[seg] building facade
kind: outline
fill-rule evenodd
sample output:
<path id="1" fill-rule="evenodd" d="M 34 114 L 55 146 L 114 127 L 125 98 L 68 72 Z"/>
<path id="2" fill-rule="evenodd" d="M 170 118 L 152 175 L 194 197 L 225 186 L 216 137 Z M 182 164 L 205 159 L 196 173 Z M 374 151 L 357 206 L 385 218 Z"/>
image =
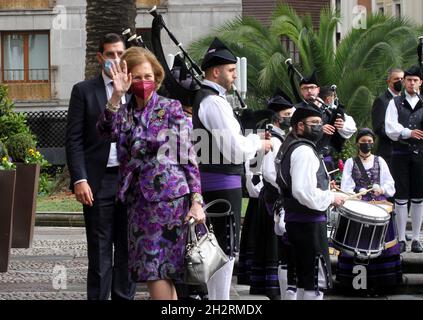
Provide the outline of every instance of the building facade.
<path id="1" fill-rule="evenodd" d="M 379 12 L 389 16 L 408 19 L 409 21 L 418 25 L 423 25 L 423 1 L 419 0 L 332 0 L 332 6 L 341 11 L 342 22 L 338 26 L 338 30 L 340 37 L 344 37 L 358 21 L 359 17 L 362 13 L 362 9 L 357 6 L 361 6 L 365 8 L 367 12 Z"/>
<path id="2" fill-rule="evenodd" d="M 71 91 L 73 85 L 84 79 L 86 36 L 85 26 L 86 22 L 86 0 L 0 0 L 0 71 L 1 75 L 0 82 L 8 85 L 10 97 L 14 100 L 17 109 L 22 111 L 67 109 Z M 152 16 L 145 11 L 156 5 L 163 16 L 167 26 L 185 47 L 192 41 L 210 32 L 210 30 L 242 14 L 242 0 L 202 0 L 200 6 L 197 0 L 137 0 L 137 9 L 136 24 L 137 30 L 148 38 Z M 166 36 L 163 46 L 166 53 L 176 53 L 177 49 Z"/>

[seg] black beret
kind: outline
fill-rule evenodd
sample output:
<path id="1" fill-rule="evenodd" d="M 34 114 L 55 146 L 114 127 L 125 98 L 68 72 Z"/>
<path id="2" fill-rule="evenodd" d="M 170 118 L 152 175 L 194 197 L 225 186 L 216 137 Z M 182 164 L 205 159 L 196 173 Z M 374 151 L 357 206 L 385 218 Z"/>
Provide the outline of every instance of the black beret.
<path id="1" fill-rule="evenodd" d="M 408 76 L 416 76 L 422 79 L 421 70 L 419 66 L 412 66 L 404 72 L 404 78 Z"/>
<path id="2" fill-rule="evenodd" d="M 278 89 L 274 96 L 268 100 L 267 108 L 277 112 L 288 109 L 293 107 L 292 101 L 289 98 L 281 89 Z"/>
<path id="3" fill-rule="evenodd" d="M 228 64 L 236 64 L 237 60 L 236 56 L 232 53 L 230 49 L 216 37 L 211 44 L 203 60 L 200 68 L 204 71 L 209 68 L 214 66 Z"/>
<path id="4" fill-rule="evenodd" d="M 375 135 L 372 129 L 368 128 L 361 128 L 358 132 L 356 136 L 356 144 L 360 138 L 364 136 L 370 136 L 374 139 L 375 139 Z"/>
<path id="5" fill-rule="evenodd" d="M 310 104 L 303 104 L 297 108 L 296 109 L 291 118 L 291 126 L 295 125 L 303 119 L 314 116 L 321 117 L 322 117 L 322 112 L 319 108 L 311 106 Z"/>

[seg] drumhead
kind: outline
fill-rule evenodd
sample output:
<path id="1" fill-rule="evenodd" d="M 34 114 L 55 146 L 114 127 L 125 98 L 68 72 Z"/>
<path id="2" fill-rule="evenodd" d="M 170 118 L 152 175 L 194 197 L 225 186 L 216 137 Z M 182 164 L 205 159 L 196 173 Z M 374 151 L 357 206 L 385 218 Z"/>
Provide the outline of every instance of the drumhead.
<path id="1" fill-rule="evenodd" d="M 380 206 L 363 201 L 357 200 L 346 200 L 342 207 L 348 210 L 348 213 L 360 217 L 367 219 L 381 221 L 385 221 L 389 220 L 390 216 L 386 210 Z"/>

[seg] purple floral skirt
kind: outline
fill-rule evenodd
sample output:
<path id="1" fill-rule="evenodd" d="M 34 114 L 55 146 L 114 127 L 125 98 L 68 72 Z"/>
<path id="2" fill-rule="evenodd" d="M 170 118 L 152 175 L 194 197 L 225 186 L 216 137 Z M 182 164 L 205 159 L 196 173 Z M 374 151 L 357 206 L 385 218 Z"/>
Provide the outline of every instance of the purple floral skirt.
<path id="1" fill-rule="evenodd" d="M 154 280 L 167 279 L 178 280 L 182 279 L 184 268 L 184 259 L 186 239 L 188 224 L 184 224 L 184 219 L 189 210 L 190 201 L 188 195 L 168 202 L 148 202 L 140 193 L 136 194 L 133 193 L 128 195 L 128 239 L 129 245 L 128 249 L 129 261 L 128 265 L 131 278 L 136 282 L 144 282 Z"/>

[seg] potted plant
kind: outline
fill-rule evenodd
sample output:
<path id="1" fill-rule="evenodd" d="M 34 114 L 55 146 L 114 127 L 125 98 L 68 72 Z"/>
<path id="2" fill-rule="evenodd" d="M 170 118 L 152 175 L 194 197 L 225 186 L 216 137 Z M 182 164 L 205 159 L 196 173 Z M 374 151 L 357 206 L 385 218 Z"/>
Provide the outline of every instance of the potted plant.
<path id="1" fill-rule="evenodd" d="M 31 247 L 35 223 L 36 203 L 38 190 L 40 167 L 46 164 L 47 162 L 35 147 L 36 143 L 33 137 L 30 133 L 19 133 L 12 136 L 7 140 L 6 147 L 10 156 L 13 160 L 16 166 L 15 201 L 13 217 L 12 240 L 12 248 L 27 248 Z"/>
<path id="2" fill-rule="evenodd" d="M 15 183 L 15 179 L 16 175 L 15 166 L 11 161 L 7 154 L 7 152 L 2 142 L 0 140 L 0 272 L 7 272 L 8 268 L 12 236 L 12 227 Z"/>

